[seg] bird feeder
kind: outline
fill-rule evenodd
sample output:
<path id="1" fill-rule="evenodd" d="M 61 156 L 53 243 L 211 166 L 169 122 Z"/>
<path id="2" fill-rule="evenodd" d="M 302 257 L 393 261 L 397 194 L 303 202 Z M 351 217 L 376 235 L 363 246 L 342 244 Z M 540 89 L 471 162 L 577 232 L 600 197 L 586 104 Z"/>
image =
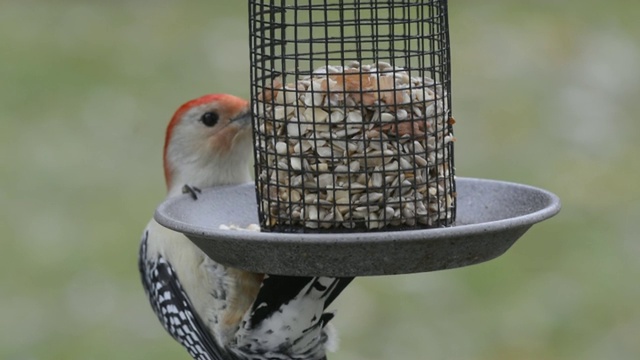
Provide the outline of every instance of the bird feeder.
<path id="1" fill-rule="evenodd" d="M 169 198 L 156 210 L 155 219 L 167 228 L 183 233 L 217 263 L 254 272 L 279 275 L 345 277 L 417 273 L 467 266 L 499 257 L 534 224 L 556 215 L 560 208 L 559 198 L 548 191 L 520 184 L 490 180 L 455 177 L 450 47 L 447 1 L 270 0 L 249 0 L 251 98 L 254 142 L 255 183 L 203 189 L 196 202 L 188 195 Z"/>
<path id="2" fill-rule="evenodd" d="M 252 103 L 256 183 L 204 189 L 196 202 L 187 195 L 170 198 L 158 207 L 154 218 L 162 225 L 185 234 L 212 259 L 226 265 L 259 273 L 306 276 L 355 276 L 401 274 L 455 268 L 490 260 L 502 254 L 533 225 L 556 214 L 560 208 L 559 198 L 544 190 L 510 182 L 454 177 L 452 95 L 447 1 L 249 0 L 251 103 Z M 244 228 L 259 223 L 261 231 L 229 231 L 229 224 Z"/>
<path id="3" fill-rule="evenodd" d="M 418 229 L 452 225 L 455 218 L 455 197 L 449 44 L 446 2 L 368 1 L 250 1 L 251 96 L 254 114 L 255 168 L 258 214 L 262 231 L 285 232 L 352 232 Z"/>

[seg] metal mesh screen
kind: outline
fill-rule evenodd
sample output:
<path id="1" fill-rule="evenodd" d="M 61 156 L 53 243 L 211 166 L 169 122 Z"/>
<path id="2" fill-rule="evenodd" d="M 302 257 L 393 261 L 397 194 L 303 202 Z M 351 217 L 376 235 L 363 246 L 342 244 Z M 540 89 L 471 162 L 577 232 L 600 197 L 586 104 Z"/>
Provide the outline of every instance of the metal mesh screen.
<path id="1" fill-rule="evenodd" d="M 412 229 L 451 225 L 455 218 L 455 194 L 451 105 L 449 39 L 446 1 L 335 1 L 291 0 L 269 1 L 249 0 L 251 75 L 251 95 L 254 123 L 256 186 L 260 224 L 263 231 L 331 232 Z"/>

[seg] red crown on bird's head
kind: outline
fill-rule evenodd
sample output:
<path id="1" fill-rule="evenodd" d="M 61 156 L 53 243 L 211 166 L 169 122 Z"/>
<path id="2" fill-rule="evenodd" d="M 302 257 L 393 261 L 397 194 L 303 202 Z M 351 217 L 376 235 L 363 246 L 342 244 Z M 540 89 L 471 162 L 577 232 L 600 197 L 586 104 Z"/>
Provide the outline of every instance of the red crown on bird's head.
<path id="1" fill-rule="evenodd" d="M 167 152 L 169 144 L 176 126 L 183 118 L 188 111 L 199 106 L 210 103 L 218 103 L 223 104 L 223 107 L 227 109 L 229 113 L 238 113 L 248 105 L 248 101 L 233 95 L 227 94 L 208 94 L 188 101 L 181 105 L 174 114 L 169 123 L 166 130 L 164 147 L 163 152 L 163 160 L 165 180 L 168 188 L 170 184 L 171 171 L 167 163 Z"/>

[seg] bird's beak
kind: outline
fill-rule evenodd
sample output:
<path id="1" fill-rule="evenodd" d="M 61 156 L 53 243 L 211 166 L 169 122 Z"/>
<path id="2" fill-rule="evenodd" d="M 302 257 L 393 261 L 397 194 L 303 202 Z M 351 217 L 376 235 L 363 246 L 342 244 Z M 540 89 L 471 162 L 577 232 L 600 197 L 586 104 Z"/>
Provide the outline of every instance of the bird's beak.
<path id="1" fill-rule="evenodd" d="M 248 108 L 230 121 L 231 123 L 243 128 L 251 125 L 251 112 Z"/>

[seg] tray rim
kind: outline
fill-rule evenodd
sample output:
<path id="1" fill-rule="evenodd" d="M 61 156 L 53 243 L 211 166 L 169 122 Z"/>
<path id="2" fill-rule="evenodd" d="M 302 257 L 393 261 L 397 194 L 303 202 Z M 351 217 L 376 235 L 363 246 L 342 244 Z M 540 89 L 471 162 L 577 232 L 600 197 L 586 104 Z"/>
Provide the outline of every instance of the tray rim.
<path id="1" fill-rule="evenodd" d="M 300 233 L 266 232 L 216 229 L 187 223 L 168 216 L 166 209 L 188 197 L 187 194 L 171 197 L 162 202 L 155 210 L 154 218 L 159 224 L 172 230 L 180 232 L 188 236 L 195 236 L 201 238 L 225 240 L 240 240 L 244 242 L 262 242 L 267 241 L 280 244 L 293 243 L 300 244 L 300 239 L 304 239 L 304 242 L 319 243 L 329 243 L 334 246 L 341 243 L 345 244 L 360 243 L 366 238 L 373 242 L 385 242 L 395 236 L 403 241 L 424 241 L 484 233 L 492 233 L 520 227 L 529 226 L 550 218 L 557 214 L 561 208 L 561 203 L 559 197 L 550 191 L 529 185 L 506 181 L 466 177 L 456 177 L 456 181 L 499 184 L 505 186 L 516 187 L 539 193 L 546 199 L 547 205 L 542 209 L 526 214 L 498 220 L 476 223 L 457 225 L 448 227 L 394 231 L 379 231 L 344 233 Z M 254 182 L 248 182 L 243 184 L 222 186 L 202 189 L 203 192 L 254 186 Z M 337 236 L 340 240 L 336 241 Z"/>

